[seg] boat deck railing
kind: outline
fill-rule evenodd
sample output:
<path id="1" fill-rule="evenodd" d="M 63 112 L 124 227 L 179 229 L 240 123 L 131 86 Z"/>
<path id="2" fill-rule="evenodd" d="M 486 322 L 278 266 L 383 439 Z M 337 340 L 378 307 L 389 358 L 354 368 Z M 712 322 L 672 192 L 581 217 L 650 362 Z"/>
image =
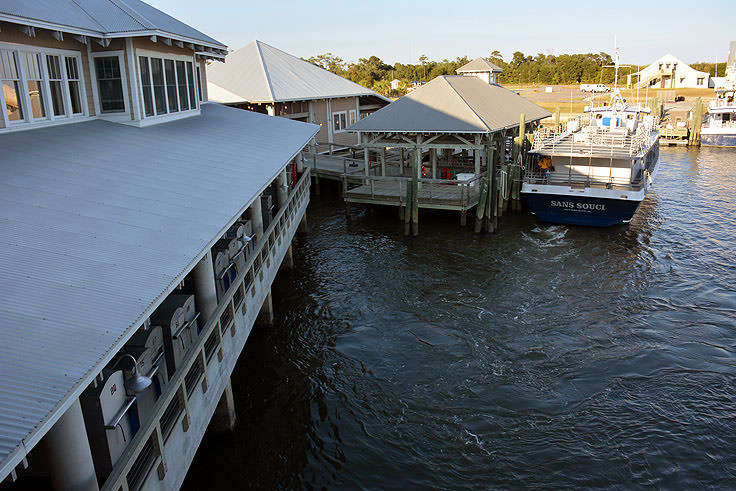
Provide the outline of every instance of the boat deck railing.
<path id="1" fill-rule="evenodd" d="M 546 173 L 540 170 L 536 164 L 527 164 L 524 175 L 523 183 L 538 185 L 553 185 L 567 187 L 577 189 L 594 188 L 603 189 L 613 189 L 625 191 L 640 191 L 644 183 L 643 177 L 645 176 L 647 171 L 641 172 L 633 179 L 613 176 L 614 175 L 605 176 L 589 174 L 584 174 L 570 170 L 567 174 L 559 173 Z"/>
<path id="2" fill-rule="evenodd" d="M 585 126 L 581 130 L 573 131 L 558 131 L 554 128 L 539 128 L 534 134 L 532 152 L 549 155 L 583 156 L 617 158 L 629 158 L 643 153 L 651 143 L 651 129 L 644 125 L 640 125 L 635 133 L 631 134 L 624 128 L 616 128 Z"/>

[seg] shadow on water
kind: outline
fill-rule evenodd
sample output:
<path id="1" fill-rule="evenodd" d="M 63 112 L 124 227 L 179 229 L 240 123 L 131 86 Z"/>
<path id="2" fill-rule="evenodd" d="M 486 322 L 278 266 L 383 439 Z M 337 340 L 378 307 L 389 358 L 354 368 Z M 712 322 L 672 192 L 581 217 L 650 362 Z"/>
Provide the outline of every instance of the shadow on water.
<path id="1" fill-rule="evenodd" d="M 662 164 L 655 186 L 629 225 L 600 229 L 542 224 L 527 214 L 506 216 L 497 235 L 473 235 L 471 227 L 461 228 L 457 214 L 421 213 L 419 238 L 405 238 L 395 209 L 355 209 L 351 221 L 345 220 L 342 202 L 334 195 L 314 197 L 309 212 L 311 232 L 295 242 L 296 270 L 281 275 L 273 288 L 276 326 L 254 331 L 232 377 L 239 423 L 233 436 L 205 438 L 185 482 L 184 489 L 255 488 L 544 487 L 729 487 L 736 476 L 736 411 L 734 407 L 736 352 L 733 312 L 736 307 L 736 216 L 731 200 L 736 193 L 736 159 L 731 152 L 662 148 Z"/>

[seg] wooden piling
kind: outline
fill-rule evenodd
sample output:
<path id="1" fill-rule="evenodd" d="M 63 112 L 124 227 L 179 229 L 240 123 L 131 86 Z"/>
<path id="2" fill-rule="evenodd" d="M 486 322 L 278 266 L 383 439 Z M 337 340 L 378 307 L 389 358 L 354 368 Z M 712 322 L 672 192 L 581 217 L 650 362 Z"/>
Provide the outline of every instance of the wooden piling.
<path id="1" fill-rule="evenodd" d="M 702 117 L 704 110 L 701 96 L 696 99 L 696 104 L 692 114 L 691 127 L 689 137 L 688 145 L 693 146 L 699 146 L 701 138 Z"/>
<path id="2" fill-rule="evenodd" d="M 481 189 L 480 193 L 479 202 L 476 208 L 476 218 L 474 232 L 479 234 L 482 230 L 486 205 L 486 203 L 488 196 L 487 181 L 482 179 L 481 185 Z"/>
<path id="3" fill-rule="evenodd" d="M 491 191 L 490 196 L 493 198 L 497 197 L 498 189 L 498 182 L 496 168 L 496 161 L 494 157 L 494 147 L 490 146 L 488 149 L 489 175 L 489 180 L 491 184 Z M 494 234 L 498 226 L 497 216 L 498 204 L 498 199 L 492 199 L 490 201 L 489 219 L 491 220 L 489 232 Z"/>
<path id="4" fill-rule="evenodd" d="M 408 179 L 407 183 L 406 194 L 406 203 L 404 209 L 405 212 L 404 217 L 404 235 L 407 236 L 410 234 L 410 227 L 412 211 L 412 207 L 413 197 L 412 199 L 413 190 L 412 181 Z"/>

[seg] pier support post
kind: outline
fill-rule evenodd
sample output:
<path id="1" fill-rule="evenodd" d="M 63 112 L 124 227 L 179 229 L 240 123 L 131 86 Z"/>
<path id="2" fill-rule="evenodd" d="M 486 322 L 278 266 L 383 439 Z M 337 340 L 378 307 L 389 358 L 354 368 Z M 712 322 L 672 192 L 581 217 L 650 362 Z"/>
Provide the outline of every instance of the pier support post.
<path id="1" fill-rule="evenodd" d="M 480 175 L 481 163 L 481 151 L 477 148 L 473 150 L 474 158 L 474 172 L 476 176 Z M 480 135 L 476 135 L 475 140 L 475 145 L 480 145 Z"/>
<path id="2" fill-rule="evenodd" d="M 351 207 L 350 202 L 346 201 L 345 202 L 345 212 L 346 220 L 350 220 L 351 218 Z"/>
<path id="3" fill-rule="evenodd" d="M 489 218 L 491 226 L 489 229 L 489 233 L 495 233 L 498 226 L 497 215 L 499 206 L 498 189 L 498 180 L 496 177 L 496 161 L 493 149 L 491 146 L 488 150 L 489 154 L 488 159 L 489 163 L 489 167 L 491 174 L 490 178 L 491 192 L 490 196 L 492 197 L 490 214 Z"/>
<path id="4" fill-rule="evenodd" d="M 400 153 L 400 175 L 403 176 L 404 172 L 405 153 L 405 149 L 403 148 L 401 148 Z"/>
<path id="5" fill-rule="evenodd" d="M 226 385 L 210 422 L 209 428 L 216 433 L 231 433 L 234 431 L 237 419 L 235 410 L 231 379 L 229 379 Z"/>
<path id="6" fill-rule="evenodd" d="M 298 227 L 298 232 L 304 234 L 308 233 L 308 226 L 307 222 L 306 213 L 303 214 Z"/>
<path id="7" fill-rule="evenodd" d="M 365 176 L 369 176 L 370 170 L 370 161 L 369 159 L 370 157 L 368 148 L 364 148 L 364 172 Z"/>
<path id="8" fill-rule="evenodd" d="M 278 209 L 281 209 L 288 200 L 288 189 L 289 191 L 287 172 L 285 168 L 279 176 L 277 180 L 277 199 Z"/>
<path id="9" fill-rule="evenodd" d="M 281 264 L 280 269 L 293 269 L 294 267 L 293 249 L 291 243 L 286 251 L 284 258 Z"/>
<path id="10" fill-rule="evenodd" d="M 467 223 L 467 212 L 466 210 L 462 210 L 461 212 L 460 225 L 464 227 Z"/>
<path id="11" fill-rule="evenodd" d="M 437 179 L 437 150 L 436 148 L 432 148 L 431 150 L 430 148 L 430 156 L 432 172 L 432 179 Z"/>
<path id="12" fill-rule="evenodd" d="M 259 325 L 271 327 L 274 322 L 274 315 L 272 297 L 271 290 L 269 289 L 262 306 L 257 317 L 257 321 Z"/>
<path id="13" fill-rule="evenodd" d="M 249 217 L 251 221 L 256 240 L 255 245 L 259 244 L 261 239 L 263 235 L 263 217 L 262 213 L 261 200 L 259 195 L 249 207 Z"/>
<path id="14" fill-rule="evenodd" d="M 210 319 L 217 307 L 217 296 L 215 280 L 215 276 L 211 251 L 208 251 L 195 267 L 192 272 L 196 306 L 202 318 L 201 322 L 204 324 Z"/>
<path id="15" fill-rule="evenodd" d="M 99 491 L 94 465 L 85 427 L 81 405 L 78 398 L 44 437 L 43 442 L 48 461 L 52 484 L 55 490 L 72 491 Z"/>

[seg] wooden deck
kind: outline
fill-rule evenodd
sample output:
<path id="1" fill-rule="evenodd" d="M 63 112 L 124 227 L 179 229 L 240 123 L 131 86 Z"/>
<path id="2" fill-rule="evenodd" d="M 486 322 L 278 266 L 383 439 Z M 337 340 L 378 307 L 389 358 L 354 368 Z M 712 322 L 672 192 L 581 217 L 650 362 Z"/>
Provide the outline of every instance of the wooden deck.
<path id="1" fill-rule="evenodd" d="M 419 185 L 418 202 L 419 208 L 465 211 L 479 204 L 480 186 L 478 180 L 470 181 L 448 181 L 425 179 L 419 179 Z M 345 195 L 345 202 L 352 203 L 375 204 L 393 206 L 404 206 L 406 201 L 406 189 L 409 178 L 369 177 L 366 183 L 348 190 Z"/>

